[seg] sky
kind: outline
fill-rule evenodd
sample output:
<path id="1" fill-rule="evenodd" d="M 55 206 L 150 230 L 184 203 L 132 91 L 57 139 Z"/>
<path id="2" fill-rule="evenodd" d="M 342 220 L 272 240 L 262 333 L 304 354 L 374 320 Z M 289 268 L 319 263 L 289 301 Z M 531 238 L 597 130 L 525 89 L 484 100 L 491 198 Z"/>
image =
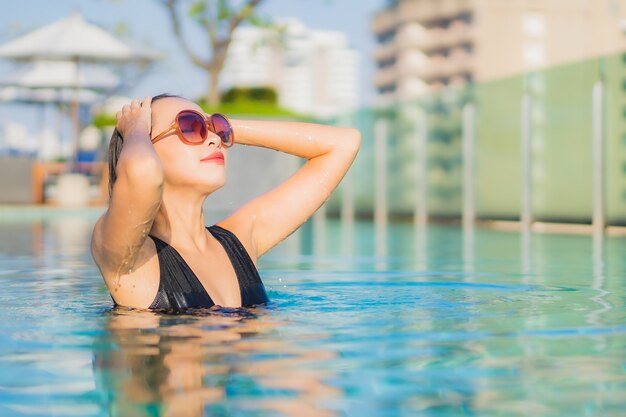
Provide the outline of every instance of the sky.
<path id="1" fill-rule="evenodd" d="M 165 92 L 191 97 L 197 97 L 206 91 L 207 77 L 202 71 L 194 67 L 179 50 L 173 37 L 165 9 L 154 0 L 20 0 L 3 9 L 0 19 L 0 42 L 4 43 L 19 34 L 64 17 L 76 9 L 80 10 L 86 19 L 112 31 L 121 24 L 127 27 L 129 36 L 135 41 L 148 44 L 168 56 L 138 83 L 127 95 L 139 97 Z M 269 17 L 298 17 L 310 28 L 325 30 L 338 30 L 346 33 L 352 46 L 361 52 L 361 104 L 366 105 L 371 102 L 374 94 L 371 82 L 374 67 L 370 55 L 375 42 L 368 28 L 372 15 L 383 6 L 385 0 L 264 0 L 260 9 L 262 14 Z M 201 52 L 204 46 L 202 33 L 188 24 L 186 35 L 194 42 L 195 50 Z M 0 72 L 8 69 L 7 64 L 0 63 Z"/>

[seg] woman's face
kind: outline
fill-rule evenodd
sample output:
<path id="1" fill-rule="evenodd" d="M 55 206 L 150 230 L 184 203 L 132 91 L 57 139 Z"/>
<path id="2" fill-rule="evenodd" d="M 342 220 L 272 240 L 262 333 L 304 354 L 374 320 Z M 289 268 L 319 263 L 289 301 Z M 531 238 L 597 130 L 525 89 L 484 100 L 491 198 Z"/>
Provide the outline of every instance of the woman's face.
<path id="1" fill-rule="evenodd" d="M 187 187 L 194 188 L 203 193 L 210 193 L 222 187 L 226 179 L 226 148 L 222 146 L 220 138 L 214 133 L 209 130 L 207 139 L 201 145 L 189 145 L 182 142 L 179 138 L 177 132 L 173 132 L 154 144 L 154 147 L 162 162 L 165 176 L 165 183 L 174 187 Z M 204 113 L 197 104 L 181 98 L 172 97 L 158 100 L 152 104 L 152 138 L 169 129 L 180 110 L 191 109 Z M 220 153 L 224 159 L 216 158 Z"/>

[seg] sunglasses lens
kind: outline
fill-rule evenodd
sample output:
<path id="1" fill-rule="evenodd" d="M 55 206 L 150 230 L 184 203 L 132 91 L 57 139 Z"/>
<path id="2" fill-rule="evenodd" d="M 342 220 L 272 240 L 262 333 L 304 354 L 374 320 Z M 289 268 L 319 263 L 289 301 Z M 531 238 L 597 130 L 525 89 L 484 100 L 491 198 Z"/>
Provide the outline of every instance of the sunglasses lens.
<path id="1" fill-rule="evenodd" d="M 228 147 L 233 145 L 233 137 L 231 125 L 225 117 L 219 114 L 213 114 L 211 117 L 211 122 L 213 126 L 214 133 L 218 135 L 221 139 L 223 146 Z"/>
<path id="2" fill-rule="evenodd" d="M 184 111 L 178 114 L 178 124 L 184 138 L 186 140 L 191 143 L 201 143 L 207 138 L 207 127 L 204 118 L 199 114 L 192 112 L 184 112 Z"/>

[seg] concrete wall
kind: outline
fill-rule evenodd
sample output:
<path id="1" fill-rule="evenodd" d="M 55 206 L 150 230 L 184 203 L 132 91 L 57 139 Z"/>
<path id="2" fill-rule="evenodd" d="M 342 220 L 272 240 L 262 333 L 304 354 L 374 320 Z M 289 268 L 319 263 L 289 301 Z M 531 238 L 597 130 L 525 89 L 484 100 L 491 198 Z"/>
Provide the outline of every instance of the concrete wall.
<path id="1" fill-rule="evenodd" d="M 217 220 L 223 215 L 232 212 L 254 198 L 272 189 L 286 179 L 298 169 L 304 161 L 297 157 L 262 148 L 237 145 L 227 150 L 227 178 L 226 185 L 208 198 L 204 206 L 208 223 Z"/>
<path id="2" fill-rule="evenodd" d="M 29 204 L 33 202 L 32 173 L 32 166 L 35 161 L 34 158 L 19 156 L 0 156 L 0 204 Z"/>

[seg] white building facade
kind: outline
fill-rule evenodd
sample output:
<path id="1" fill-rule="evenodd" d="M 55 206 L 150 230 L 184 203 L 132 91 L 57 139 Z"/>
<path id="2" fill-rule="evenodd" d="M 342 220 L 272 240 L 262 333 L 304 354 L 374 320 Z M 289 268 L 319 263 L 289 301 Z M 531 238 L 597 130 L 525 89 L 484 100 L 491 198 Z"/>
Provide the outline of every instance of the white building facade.
<path id="1" fill-rule="evenodd" d="M 278 23 L 279 30 L 254 27 L 239 27 L 234 33 L 220 81 L 220 87 L 224 90 L 233 87 L 253 87 L 266 86 L 274 88 L 278 94 L 278 101 L 281 106 L 294 111 L 319 117 L 332 117 L 355 109 L 359 103 L 359 53 L 350 47 L 346 35 L 340 32 L 311 30 L 295 19 L 289 19 Z"/>

